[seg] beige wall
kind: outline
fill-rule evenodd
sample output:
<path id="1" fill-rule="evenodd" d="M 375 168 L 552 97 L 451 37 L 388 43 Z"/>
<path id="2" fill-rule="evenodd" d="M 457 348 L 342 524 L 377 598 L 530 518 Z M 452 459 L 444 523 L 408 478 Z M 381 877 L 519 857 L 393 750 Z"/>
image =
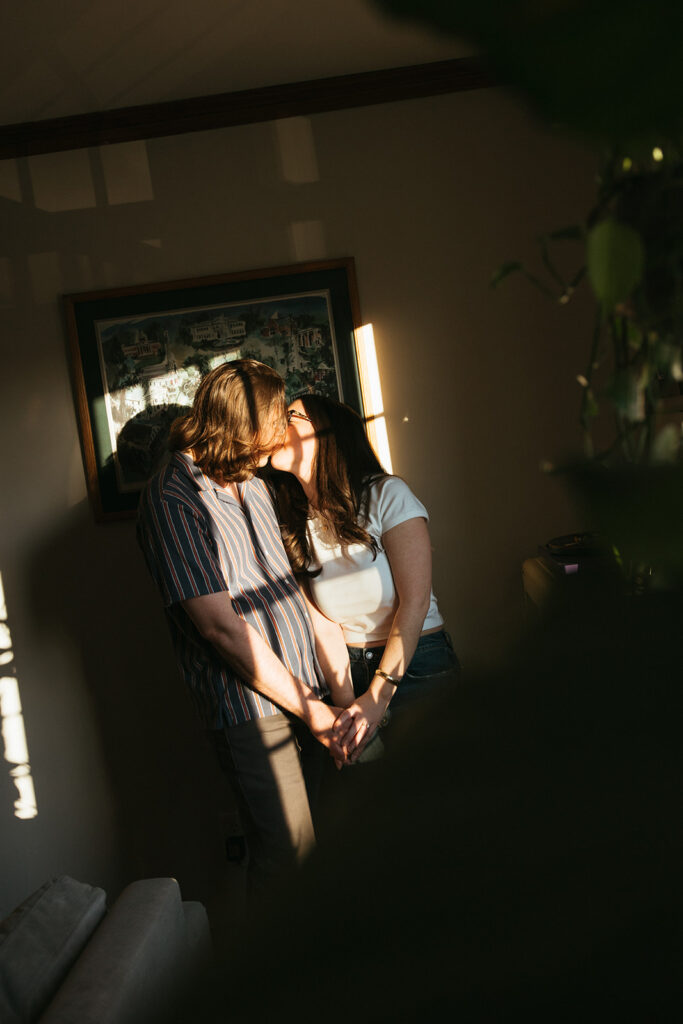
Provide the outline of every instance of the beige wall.
<path id="1" fill-rule="evenodd" d="M 134 876 L 162 873 L 178 876 L 187 894 L 205 895 L 219 871 L 220 847 L 215 819 L 219 780 L 197 734 L 186 695 L 176 678 L 162 616 L 136 548 L 131 522 L 94 526 L 86 497 L 59 296 L 66 293 L 346 255 L 355 256 L 363 317 L 374 325 L 395 472 L 404 475 L 430 509 L 435 558 L 435 588 L 464 665 L 474 672 L 502 655 L 521 624 L 520 563 L 544 539 L 577 528 L 561 485 L 539 473 L 539 463 L 577 448 L 577 373 L 583 369 L 589 326 L 589 303 L 557 308 L 520 280 L 492 293 L 488 285 L 492 270 L 506 258 L 535 257 L 534 236 L 582 217 L 592 197 L 594 161 L 577 147 L 543 133 L 500 91 L 488 90 L 141 143 L 0 163 L 2 366 L 0 417 L 3 426 L 0 562 L 15 661 L 7 668 L 18 680 L 38 813 L 31 821 L 14 817 L 10 763 L 0 771 L 0 915 L 49 876 L 64 872 L 113 890 Z"/>

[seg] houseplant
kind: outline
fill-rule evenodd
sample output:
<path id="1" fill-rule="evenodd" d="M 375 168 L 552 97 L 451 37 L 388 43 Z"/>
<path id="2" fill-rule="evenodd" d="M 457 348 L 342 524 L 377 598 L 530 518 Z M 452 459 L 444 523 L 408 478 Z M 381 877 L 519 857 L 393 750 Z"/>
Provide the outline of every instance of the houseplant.
<path id="1" fill-rule="evenodd" d="M 628 579 L 639 578 L 643 566 L 657 569 L 658 578 L 670 580 L 683 572 L 683 467 L 681 463 L 680 421 L 658 429 L 661 403 L 681 394 L 683 334 L 683 162 L 679 140 L 683 121 L 683 6 L 656 0 L 645 6 L 640 0 L 439 0 L 373 0 L 374 4 L 392 16 L 414 20 L 443 34 L 467 39 L 495 77 L 551 126 L 592 145 L 603 155 L 595 203 L 582 224 L 552 232 L 540 240 L 543 276 L 509 261 L 493 276 L 496 284 L 514 272 L 524 273 L 563 305 L 585 277 L 594 291 L 596 307 L 592 338 L 586 342 L 579 409 L 586 461 L 570 468 L 573 486 L 585 507 L 585 518 L 621 552 Z M 577 244 L 576 272 L 565 280 L 551 255 L 554 244 Z M 606 434 L 604 412 L 610 412 L 614 423 Z"/>
<path id="2" fill-rule="evenodd" d="M 627 153 L 615 147 L 603 162 L 598 179 L 596 202 L 583 223 L 550 232 L 538 239 L 543 269 L 541 277 L 516 260 L 504 263 L 491 278 L 495 287 L 512 274 L 522 274 L 560 305 L 567 305 L 586 278 L 595 296 L 594 328 L 586 352 L 584 372 L 576 378 L 581 387 L 580 416 L 586 458 L 607 465 L 648 465 L 681 460 L 681 423 L 660 423 L 662 411 L 683 404 L 683 218 L 683 164 L 678 147 L 671 142 L 664 148 L 632 145 Z M 569 278 L 561 274 L 551 252 L 553 245 L 576 242 L 578 267 Z M 593 435 L 594 420 L 607 411 L 614 418 L 610 438 L 602 447 L 596 445 Z"/>

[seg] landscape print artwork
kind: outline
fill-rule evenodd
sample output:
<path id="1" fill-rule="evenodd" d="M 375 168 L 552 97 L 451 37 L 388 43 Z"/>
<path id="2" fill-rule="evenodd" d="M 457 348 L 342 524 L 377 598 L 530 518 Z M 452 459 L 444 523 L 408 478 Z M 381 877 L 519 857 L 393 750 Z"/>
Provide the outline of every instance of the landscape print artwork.
<path id="1" fill-rule="evenodd" d="M 135 518 L 141 489 L 169 457 L 167 441 L 172 420 L 187 413 L 202 378 L 217 365 L 240 358 L 253 358 L 270 366 L 284 378 L 288 400 L 298 394 L 311 391 L 342 400 L 364 416 L 355 334 L 362 325 L 353 257 L 345 256 L 328 260 L 124 286 L 63 296 L 76 410 L 88 495 L 96 523 Z"/>
<path id="2" fill-rule="evenodd" d="M 111 451 L 120 492 L 138 492 L 166 457 L 166 443 L 171 422 L 190 406 L 201 379 L 214 367 L 226 361 L 250 357 L 272 366 L 285 380 L 288 401 L 293 395 L 309 390 L 335 398 L 343 398 L 339 370 L 339 363 L 329 291 L 321 290 L 258 299 L 94 321 Z"/>

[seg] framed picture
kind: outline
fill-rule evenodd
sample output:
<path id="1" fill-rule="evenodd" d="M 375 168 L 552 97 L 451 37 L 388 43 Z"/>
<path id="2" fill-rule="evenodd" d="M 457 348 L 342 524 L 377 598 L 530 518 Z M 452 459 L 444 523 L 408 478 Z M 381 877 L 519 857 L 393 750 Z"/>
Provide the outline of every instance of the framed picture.
<path id="1" fill-rule="evenodd" d="M 203 376 L 220 363 L 239 358 L 254 358 L 276 369 L 285 380 L 288 399 L 299 392 L 312 391 L 338 398 L 363 413 L 354 335 L 360 319 L 353 258 L 347 258 L 217 276 L 64 296 L 72 363 L 77 413 L 89 496 L 98 522 L 135 516 L 139 494 L 147 479 L 164 463 L 169 424 L 186 411 Z"/>

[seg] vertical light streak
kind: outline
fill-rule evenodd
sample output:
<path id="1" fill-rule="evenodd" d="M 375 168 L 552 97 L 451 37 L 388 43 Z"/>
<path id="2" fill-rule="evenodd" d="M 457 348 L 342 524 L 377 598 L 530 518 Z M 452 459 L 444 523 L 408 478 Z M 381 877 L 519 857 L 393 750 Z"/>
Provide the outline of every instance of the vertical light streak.
<path id="1" fill-rule="evenodd" d="M 385 470 L 389 473 L 393 472 L 385 418 L 382 393 L 372 324 L 366 324 L 354 331 L 362 395 L 366 418 L 366 428 L 370 442 Z"/>
<path id="2" fill-rule="evenodd" d="M 3 674 L 0 678 L 0 709 L 1 729 L 4 751 L 4 758 L 10 765 L 9 773 L 17 790 L 18 797 L 14 802 L 14 812 L 16 817 L 22 819 L 30 819 L 38 816 L 34 785 L 29 760 L 28 749 L 19 691 L 19 687 L 14 668 L 14 657 L 2 579 L 0 574 L 0 670 L 4 673 L 11 671 L 13 675 Z"/>

